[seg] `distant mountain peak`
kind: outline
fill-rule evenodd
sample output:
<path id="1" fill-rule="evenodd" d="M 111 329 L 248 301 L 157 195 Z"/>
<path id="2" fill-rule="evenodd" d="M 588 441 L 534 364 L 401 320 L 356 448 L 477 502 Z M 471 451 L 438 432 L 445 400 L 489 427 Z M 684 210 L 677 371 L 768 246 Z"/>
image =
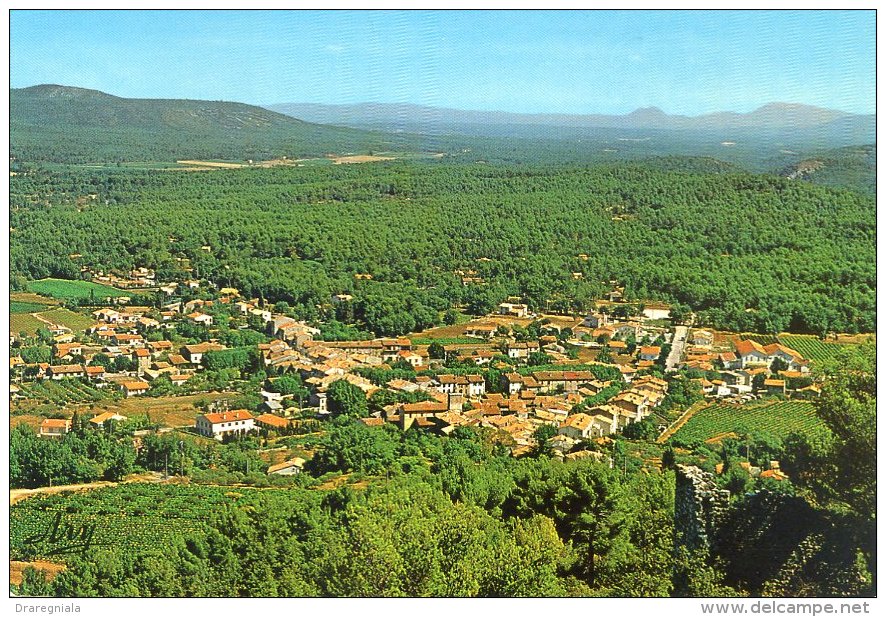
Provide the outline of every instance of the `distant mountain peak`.
<path id="1" fill-rule="evenodd" d="M 650 106 L 648 107 L 638 108 L 626 116 L 630 118 L 663 118 L 668 116 L 661 108 L 654 106 Z"/>

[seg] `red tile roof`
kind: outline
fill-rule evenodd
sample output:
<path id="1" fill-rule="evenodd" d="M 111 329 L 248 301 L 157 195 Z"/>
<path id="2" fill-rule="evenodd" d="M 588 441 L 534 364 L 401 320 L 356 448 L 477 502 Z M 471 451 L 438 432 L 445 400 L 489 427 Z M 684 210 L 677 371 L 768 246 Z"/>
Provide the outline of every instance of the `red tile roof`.
<path id="1" fill-rule="evenodd" d="M 263 414 L 254 419 L 256 422 L 277 428 L 288 428 L 290 424 L 289 420 L 272 414 Z"/>
<path id="2" fill-rule="evenodd" d="M 223 412 L 203 414 L 203 417 L 208 421 L 213 424 L 223 423 L 227 422 L 254 419 L 254 417 L 248 410 L 235 410 Z"/>

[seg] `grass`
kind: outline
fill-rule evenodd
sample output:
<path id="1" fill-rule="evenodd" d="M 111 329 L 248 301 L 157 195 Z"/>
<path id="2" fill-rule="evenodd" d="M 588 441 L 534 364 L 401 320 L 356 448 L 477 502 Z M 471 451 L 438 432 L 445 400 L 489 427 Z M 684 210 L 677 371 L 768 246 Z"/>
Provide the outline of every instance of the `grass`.
<path id="1" fill-rule="evenodd" d="M 88 281 L 70 280 L 48 278 L 28 283 L 28 290 L 35 293 L 64 300 L 89 299 L 93 296 L 98 302 L 107 297 L 118 297 L 122 296 L 133 297 L 132 293 L 109 286 Z"/>
<path id="2" fill-rule="evenodd" d="M 768 435 L 779 438 L 783 438 L 794 432 L 813 434 L 823 429 L 824 425 L 815 413 L 812 403 L 796 401 L 766 401 L 760 404 L 748 405 L 738 405 L 722 403 L 712 405 L 699 411 L 670 438 L 681 443 L 690 443 L 707 440 L 722 434 L 733 432 L 739 435 L 751 433 Z"/>
<path id="3" fill-rule="evenodd" d="M 209 401 L 234 397 L 234 393 L 229 392 L 223 393 L 213 392 L 183 396 L 149 397 L 126 398 L 110 403 L 99 405 L 95 412 L 112 411 L 128 417 L 144 414 L 148 414 L 152 422 L 156 422 L 162 427 L 169 427 L 178 428 L 194 426 L 197 415 L 203 413 L 193 405 L 202 400 Z"/>

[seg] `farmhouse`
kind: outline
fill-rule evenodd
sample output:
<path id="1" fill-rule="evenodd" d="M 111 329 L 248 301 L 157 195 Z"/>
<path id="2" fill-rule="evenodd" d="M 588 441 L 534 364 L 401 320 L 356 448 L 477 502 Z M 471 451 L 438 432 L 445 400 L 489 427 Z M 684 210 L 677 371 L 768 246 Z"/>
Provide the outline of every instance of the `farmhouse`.
<path id="1" fill-rule="evenodd" d="M 558 430 L 558 433 L 575 440 L 580 440 L 589 438 L 592 434 L 594 422 L 592 416 L 584 413 L 578 413 L 568 417 L 561 424 Z"/>
<path id="2" fill-rule="evenodd" d="M 486 391 L 484 378 L 479 375 L 467 375 L 463 376 L 447 375 L 439 375 L 437 379 L 439 383 L 438 391 L 448 394 L 459 394 L 463 396 L 473 397 L 483 395 Z"/>
<path id="3" fill-rule="evenodd" d="M 39 430 L 39 436 L 42 437 L 55 438 L 62 437 L 71 430 L 71 420 L 67 419 L 51 419 L 47 418 L 41 422 Z"/>
<path id="4" fill-rule="evenodd" d="M 203 357 L 207 352 L 214 351 L 220 351 L 226 349 L 222 344 L 208 342 L 192 345 L 185 345 L 182 349 L 182 354 L 190 363 L 198 366 L 202 364 Z M 170 355 L 170 363 L 177 364 L 175 363 Z"/>
<path id="5" fill-rule="evenodd" d="M 528 317 L 532 316 L 527 304 L 506 302 L 499 304 L 499 314 L 522 318 Z"/>
<path id="6" fill-rule="evenodd" d="M 657 346 L 646 346 L 640 348 L 639 357 L 640 361 L 648 361 L 653 362 L 659 358 L 661 352 L 661 348 Z"/>
<path id="7" fill-rule="evenodd" d="M 120 388 L 127 398 L 128 397 L 138 396 L 147 392 L 150 386 L 147 382 L 136 380 L 132 380 L 130 381 L 125 381 L 120 383 Z"/>
<path id="8" fill-rule="evenodd" d="M 255 423 L 258 427 L 269 430 L 275 430 L 277 431 L 289 429 L 290 424 L 289 420 L 272 414 L 266 413 L 255 418 Z"/>
<path id="9" fill-rule="evenodd" d="M 299 457 L 296 457 L 289 460 L 270 466 L 266 472 L 270 475 L 294 475 L 302 472 L 305 460 Z"/>
<path id="10" fill-rule="evenodd" d="M 255 430 L 255 419 L 249 411 L 244 410 L 229 411 L 203 414 L 197 417 L 195 428 L 201 435 L 219 440 L 226 434 L 244 434 Z"/>
<path id="11" fill-rule="evenodd" d="M 54 357 L 61 359 L 70 359 L 76 356 L 81 356 L 83 353 L 82 345 L 79 343 L 60 343 L 55 345 L 54 352 Z"/>
<path id="12" fill-rule="evenodd" d="M 510 359 L 526 359 L 533 353 L 540 351 L 540 345 L 536 342 L 515 342 L 513 343 L 509 343 L 507 349 L 507 354 Z"/>
<path id="13" fill-rule="evenodd" d="M 127 417 L 113 412 L 105 412 L 90 419 L 89 421 L 94 427 L 103 428 L 106 422 L 110 421 L 117 422 L 121 422 L 127 420 Z"/>
<path id="14" fill-rule="evenodd" d="M 493 337 L 497 329 L 496 325 L 475 323 L 467 325 L 464 332 L 466 336 L 476 337 L 485 339 L 489 339 Z"/>
<path id="15" fill-rule="evenodd" d="M 46 374 L 50 379 L 57 380 L 65 378 L 83 378 L 85 374 L 84 366 L 77 364 L 72 364 L 70 365 L 61 365 L 51 366 L 47 369 Z"/>
<path id="16" fill-rule="evenodd" d="M 211 326 L 213 323 L 213 316 L 196 311 L 187 315 L 188 320 L 193 323 L 207 326 Z"/>

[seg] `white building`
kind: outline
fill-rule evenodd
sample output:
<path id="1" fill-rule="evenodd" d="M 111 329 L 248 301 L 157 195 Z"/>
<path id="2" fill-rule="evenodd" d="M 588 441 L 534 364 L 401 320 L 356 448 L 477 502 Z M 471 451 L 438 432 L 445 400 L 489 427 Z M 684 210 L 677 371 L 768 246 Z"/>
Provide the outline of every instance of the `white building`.
<path id="1" fill-rule="evenodd" d="M 244 434 L 256 429 L 253 415 L 248 410 L 234 410 L 215 413 L 209 413 L 198 416 L 196 420 L 196 429 L 201 435 L 221 440 L 224 434 Z"/>

